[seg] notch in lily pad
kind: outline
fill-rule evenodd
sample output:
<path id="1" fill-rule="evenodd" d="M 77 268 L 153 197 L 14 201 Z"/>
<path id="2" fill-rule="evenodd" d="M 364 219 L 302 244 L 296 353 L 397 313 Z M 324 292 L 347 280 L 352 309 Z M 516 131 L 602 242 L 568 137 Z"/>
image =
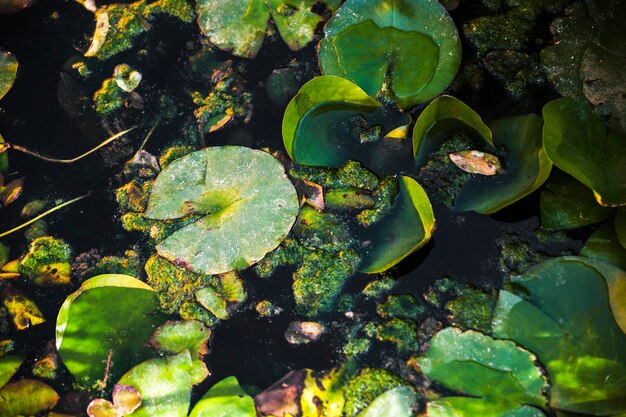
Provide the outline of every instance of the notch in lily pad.
<path id="1" fill-rule="evenodd" d="M 180 219 L 191 215 L 198 216 L 196 220 L 174 232 L 157 246 L 158 254 L 176 264 L 202 274 L 213 275 L 246 268 L 257 262 L 279 245 L 289 232 L 296 218 L 299 208 L 297 193 L 293 185 L 287 177 L 281 163 L 268 153 L 240 146 L 210 147 L 187 155 L 167 166 L 159 175 L 153 185 L 145 217 L 154 220 L 165 220 Z"/>
<path id="2" fill-rule="evenodd" d="M 323 38 L 318 47 L 318 56 L 323 75 L 340 75 L 358 84 L 369 96 L 387 95 L 403 109 L 428 101 L 439 94 L 452 82 L 460 65 L 461 45 L 457 29 L 445 8 L 436 0 L 393 1 L 387 0 L 347 0 L 326 25 Z"/>

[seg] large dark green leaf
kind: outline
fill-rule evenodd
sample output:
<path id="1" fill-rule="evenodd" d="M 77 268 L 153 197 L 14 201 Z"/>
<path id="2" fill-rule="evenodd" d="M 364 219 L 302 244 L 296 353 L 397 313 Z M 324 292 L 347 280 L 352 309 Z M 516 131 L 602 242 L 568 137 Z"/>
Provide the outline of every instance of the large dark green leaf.
<path id="1" fill-rule="evenodd" d="M 594 197 L 593 192 L 587 187 L 575 179 L 559 170 L 553 170 L 540 197 L 541 226 L 548 229 L 567 229 L 576 228 L 600 222 L 612 217 L 615 213 L 615 209 L 604 207 L 599 204 Z"/>
<path id="2" fill-rule="evenodd" d="M 18 63 L 16 58 L 10 53 L 0 49 L 0 100 L 11 88 L 15 80 L 17 73 L 18 67 Z"/>
<path id="3" fill-rule="evenodd" d="M 291 101 L 285 110 L 282 126 L 283 141 L 287 152 L 291 158 L 302 164 L 308 165 L 339 166 L 352 156 L 345 148 L 349 148 L 344 136 L 335 139 L 333 132 L 338 124 L 350 119 L 351 116 L 361 112 L 371 112 L 382 105 L 369 96 L 358 86 L 350 81 L 337 76 L 321 76 L 313 79 L 305 84 Z"/>
<path id="4" fill-rule="evenodd" d="M 427 195 L 421 186 L 410 177 L 402 176 L 399 185 L 399 193 L 392 209 L 382 220 L 367 229 L 371 242 L 366 248 L 362 257 L 362 262 L 359 268 L 362 272 L 375 273 L 384 271 L 395 265 L 428 242 L 435 227 L 435 220 L 433 210 Z"/>
<path id="5" fill-rule="evenodd" d="M 323 74 L 341 76 L 352 80 L 371 96 L 375 96 L 380 92 L 391 93 L 401 108 L 407 108 L 431 99 L 441 93 L 452 81 L 459 67 L 461 54 L 461 48 L 457 29 L 444 7 L 437 0 L 347 0 L 325 26 L 325 38 L 320 42 L 318 54 Z"/>
<path id="6" fill-rule="evenodd" d="M 240 417 L 256 417 L 257 413 L 255 407 L 254 400 L 243 391 L 236 378 L 231 376 L 220 381 L 211 388 L 200 400 L 194 407 L 189 417 L 212 417 L 217 416 Z"/>
<path id="7" fill-rule="evenodd" d="M 529 352 L 508 341 L 497 340 L 472 330 L 463 332 L 455 328 L 447 328 L 437 333 L 431 340 L 428 350 L 416 360 L 421 370 L 430 379 L 438 382 L 448 388 L 470 396 L 479 397 L 489 400 L 481 407 L 488 408 L 486 404 L 493 403 L 496 410 L 508 403 L 508 409 L 513 410 L 524 404 L 530 404 L 542 407 L 547 403 L 542 391 L 548 383 L 534 363 L 536 358 Z"/>
<path id="8" fill-rule="evenodd" d="M 457 195 L 455 209 L 463 211 L 471 210 L 487 214 L 495 212 L 517 201 L 531 193 L 544 183 L 550 174 L 552 164 L 546 155 L 542 145 L 542 121 L 540 117 L 532 114 L 498 120 L 491 125 L 495 145 L 506 152 L 503 158 L 505 172 L 491 177 L 480 176 L 474 177 L 466 183 Z"/>
<path id="9" fill-rule="evenodd" d="M 592 258 L 600 259 L 626 270 L 626 249 L 621 245 L 616 232 L 614 221 L 610 221 L 600 227 L 589 237 L 581 251 L 580 255 Z"/>
<path id="10" fill-rule="evenodd" d="M 594 115 L 588 103 L 569 97 L 564 97 L 548 103 L 543 108 L 544 123 L 543 137 L 545 150 L 548 156 L 557 167 L 571 175 L 590 188 L 595 192 L 597 201 L 606 206 L 618 206 L 626 204 L 626 138 L 606 128 L 600 119 Z"/>
<path id="11" fill-rule="evenodd" d="M 510 402 L 486 399 L 482 398 L 462 397 L 445 397 L 440 399 L 428 402 L 425 417 L 474 417 L 478 416 L 483 417 L 545 417 L 545 415 L 540 409 L 533 407 Z"/>
<path id="12" fill-rule="evenodd" d="M 563 257 L 546 261 L 530 270 L 524 275 L 512 279 L 514 284 L 523 290 L 523 298 L 508 291 L 501 289 L 493 321 L 493 332 L 496 337 L 510 339 L 535 353 L 548 370 L 551 382 L 550 405 L 556 409 L 593 415 L 610 415 L 626 412 L 626 296 L 626 272 L 600 260 L 578 257 Z"/>
<path id="13" fill-rule="evenodd" d="M 294 223 L 299 209 L 296 190 L 285 174 L 283 167 L 279 161 L 266 152 L 239 146 L 224 146 L 207 148 L 187 155 L 173 162 L 162 171 L 154 182 L 145 218 L 159 220 L 179 219 L 192 214 L 202 216 L 192 223 L 177 230 L 157 246 L 158 254 L 176 264 L 202 274 L 220 274 L 236 269 L 243 269 L 263 258 L 265 254 L 277 247 L 286 236 Z"/>
<path id="14" fill-rule="evenodd" d="M 62 305 L 57 318 L 56 329 L 56 346 L 64 364 L 74 376 L 78 385 L 87 389 L 103 388 L 105 380 L 111 383 L 129 367 L 146 357 L 149 351 L 144 344 L 162 320 L 159 311 L 159 301 L 156 293 L 146 283 L 125 275 L 100 275 L 84 282 L 79 289 L 68 297 Z"/>

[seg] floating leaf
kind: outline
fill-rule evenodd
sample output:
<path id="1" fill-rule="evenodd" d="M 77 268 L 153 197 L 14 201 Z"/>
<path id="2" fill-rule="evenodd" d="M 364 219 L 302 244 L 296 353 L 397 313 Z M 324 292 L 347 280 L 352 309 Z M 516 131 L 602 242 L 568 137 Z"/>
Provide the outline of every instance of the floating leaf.
<path id="1" fill-rule="evenodd" d="M 19 354 L 5 354 L 0 357 L 0 388 L 4 386 L 13 376 L 24 361 L 25 357 Z"/>
<path id="2" fill-rule="evenodd" d="M 243 269 L 263 258 L 265 254 L 277 247 L 286 236 L 294 223 L 299 208 L 296 190 L 287 177 L 279 161 L 267 153 L 240 146 L 225 146 L 208 148 L 192 153 L 173 162 L 162 171 L 155 181 L 145 215 L 148 219 L 165 220 L 182 218 L 191 214 L 203 216 L 194 222 L 177 230 L 156 247 L 160 255 L 180 266 L 184 266 L 195 272 L 206 274 L 219 274 L 236 269 Z"/>
<path id="3" fill-rule="evenodd" d="M 522 403 L 545 406 L 546 400 L 541 392 L 548 383 L 534 363 L 535 359 L 534 355 L 509 341 L 494 340 L 490 337 L 471 330 L 463 332 L 456 328 L 449 327 L 439 332 L 431 339 L 428 350 L 416 360 L 422 372 L 430 379 L 438 382 L 448 388 L 470 396 L 482 397 L 501 402 Z"/>
<path id="4" fill-rule="evenodd" d="M 200 0 L 197 5 L 198 23 L 202 31 L 214 45 L 221 49 L 229 51 L 237 56 L 248 58 L 255 57 L 262 45 L 269 19 L 274 21 L 282 38 L 292 50 L 299 50 L 308 44 L 313 38 L 315 29 L 322 17 L 311 10 L 318 0 L 298 0 L 286 2 L 282 0 L 232 0 L 225 2 L 218 0 Z M 337 1 L 329 0 L 320 0 L 323 4 L 332 9 L 336 6 Z"/>
<path id="5" fill-rule="evenodd" d="M 626 208 L 620 208 L 617 212 L 615 219 L 615 224 L 616 234 L 621 245 L 626 249 Z"/>
<path id="6" fill-rule="evenodd" d="M 319 44 L 318 55 L 322 73 L 326 75 L 338 75 L 352 80 L 371 96 L 375 96 L 380 92 L 391 93 L 401 108 L 407 108 L 429 100 L 441 93 L 452 81 L 460 65 L 461 45 L 456 27 L 444 7 L 436 0 L 405 1 L 401 0 L 347 0 L 329 21 L 324 30 L 325 37 Z"/>
<path id="7" fill-rule="evenodd" d="M 505 172 L 493 177 L 475 177 L 467 181 L 458 194 L 455 203 L 455 210 L 466 211 L 471 210 L 487 214 L 493 213 L 517 201 L 531 193 L 543 184 L 550 174 L 552 164 L 546 155 L 542 143 L 542 119 L 534 114 L 530 115 L 507 118 L 496 121 L 490 126 L 493 132 L 494 142 L 497 147 L 504 149 L 506 153 L 503 158 Z"/>
<path id="8" fill-rule="evenodd" d="M 626 412 L 626 305 L 624 296 L 626 289 L 626 272 L 602 261 L 580 257 L 561 257 L 543 262 L 530 270 L 524 275 L 512 278 L 513 283 L 523 291 L 524 298 L 501 289 L 493 320 L 494 337 L 510 339 L 534 352 L 546 367 L 551 380 L 550 405 L 556 409 L 585 414 L 610 415 Z"/>
<path id="9" fill-rule="evenodd" d="M 473 174 L 477 174 L 485 176 L 491 176 L 496 175 L 502 171 L 502 166 L 498 158 L 494 155 L 480 151 L 474 150 L 467 150 L 449 154 L 449 157 L 452 162 L 463 171 Z"/>
<path id="10" fill-rule="evenodd" d="M 56 346 L 63 362 L 76 379 L 77 384 L 87 389 L 102 388 L 135 363 L 146 357 L 149 351 L 144 345 L 161 320 L 157 294 L 146 284 L 128 275 L 99 275 L 85 281 L 80 288 L 66 299 L 58 314 L 56 329 Z"/>
<path id="11" fill-rule="evenodd" d="M 422 187 L 410 177 L 402 176 L 399 182 L 399 193 L 391 210 L 381 221 L 368 228 L 368 236 L 371 236 L 371 241 L 365 249 L 360 267 L 360 271 L 368 273 L 377 273 L 387 270 L 418 249 L 428 242 L 435 227 L 435 218 L 429 199 Z"/>
<path id="12" fill-rule="evenodd" d="M 101 398 L 97 398 L 89 403 L 86 411 L 89 417 L 123 417 L 123 415 L 111 402 Z"/>
<path id="13" fill-rule="evenodd" d="M 193 408 L 189 417 L 212 417 L 217 416 L 240 417 L 257 417 L 254 401 L 251 397 L 246 394 L 240 386 L 236 378 L 231 376 L 220 381 L 211 388 L 199 401 Z"/>
<path id="14" fill-rule="evenodd" d="M 478 114 L 463 102 L 451 96 L 441 96 L 432 101 L 422 112 L 418 118 L 413 130 L 413 151 L 417 167 L 421 167 L 427 160 L 429 155 L 440 145 L 442 141 L 451 135 L 460 131 L 467 133 L 486 146 L 493 146 L 492 132 L 484 123 Z"/>
<path id="15" fill-rule="evenodd" d="M 614 222 L 611 221 L 601 226 L 589 237 L 581 251 L 580 255 L 592 258 L 600 259 L 612 264 L 626 271 L 626 249 L 621 245 L 617 236 Z"/>
<path id="16" fill-rule="evenodd" d="M 587 187 L 575 179 L 559 170 L 553 170 L 545 185 L 540 197 L 541 226 L 548 229 L 571 229 L 597 223 L 612 217 L 616 210 L 599 205 L 595 199 L 592 191 Z"/>
<path id="17" fill-rule="evenodd" d="M 617 206 L 626 204 L 626 146 L 626 138 L 619 135 L 614 131 L 607 129 L 599 118 L 593 114 L 588 103 L 569 97 L 564 97 L 550 102 L 543 107 L 543 114 L 545 122 L 543 133 L 545 151 L 554 164 L 593 190 L 599 203 L 605 206 Z"/>
<path id="18" fill-rule="evenodd" d="M 379 396 L 363 411 L 356 417 L 415 417 L 419 399 L 414 389 L 406 386 L 402 386 L 390 390 Z"/>
<path id="19" fill-rule="evenodd" d="M 168 321 L 160 326 L 154 333 L 148 342 L 150 346 L 159 351 L 177 354 L 181 353 L 185 350 L 189 351 L 193 357 L 202 357 L 208 353 L 207 343 L 211 336 L 211 329 L 207 327 L 197 320 L 184 320 L 182 321 Z"/>
<path id="20" fill-rule="evenodd" d="M 20 258 L 18 271 L 24 277 L 39 285 L 64 285 L 69 283 L 71 278 L 71 266 L 73 259 L 71 247 L 65 241 L 49 236 L 43 236 L 32 241 L 26 254 Z"/>
<path id="21" fill-rule="evenodd" d="M 348 119 L 355 114 L 363 112 L 371 112 L 382 105 L 369 96 L 358 86 L 350 81 L 336 76 L 322 76 L 314 78 L 305 84 L 290 102 L 285 111 L 282 124 L 282 135 L 285 148 L 290 157 L 301 164 L 308 165 L 339 166 L 350 159 L 350 152 L 343 149 L 341 145 L 346 142 L 344 137 L 337 138 L 333 137 L 333 130 L 328 128 Z"/>
<path id="22" fill-rule="evenodd" d="M 428 402 L 425 417 L 473 417 L 477 416 L 484 417 L 545 417 L 545 414 L 540 410 L 534 407 L 509 402 L 485 399 L 483 398 L 458 397 L 445 397 L 440 399 Z"/>
<path id="23" fill-rule="evenodd" d="M 17 200 L 21 194 L 23 190 L 23 186 L 24 182 L 23 179 L 17 179 L 10 182 L 5 186 L 0 186 L 0 206 L 7 206 Z"/>
<path id="24" fill-rule="evenodd" d="M 129 65 L 125 64 L 120 64 L 115 67 L 114 72 L 114 78 L 116 83 L 118 87 L 127 92 L 131 92 L 135 90 L 138 86 L 142 79 L 142 74 L 137 71 L 132 69 Z"/>
<path id="25" fill-rule="evenodd" d="M 46 384 L 40 381 L 28 379 L 23 379 L 16 382 L 5 385 L 0 391 L 0 417 L 34 416 L 51 409 L 58 403 L 59 397 L 55 390 Z"/>
<path id="26" fill-rule="evenodd" d="M 2 99 L 11 88 L 14 82 L 17 75 L 18 65 L 17 59 L 9 52 L 0 49 L 0 99 Z"/>
<path id="27" fill-rule="evenodd" d="M 140 407 L 130 415 L 134 417 L 152 417 L 156 416 L 179 417 L 186 417 L 190 404 L 193 381 L 191 376 L 195 364 L 187 350 L 179 355 L 171 357 L 152 359 L 143 362 L 131 369 L 120 379 L 119 383 L 135 387 L 140 394 L 142 402 Z"/>

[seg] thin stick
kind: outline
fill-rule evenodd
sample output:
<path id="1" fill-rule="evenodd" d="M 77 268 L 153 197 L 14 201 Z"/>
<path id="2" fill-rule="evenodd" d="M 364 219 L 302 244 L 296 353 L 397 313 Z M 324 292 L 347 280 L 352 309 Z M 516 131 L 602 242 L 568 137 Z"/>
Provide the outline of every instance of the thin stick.
<path id="1" fill-rule="evenodd" d="M 0 233 L 0 238 L 6 236 L 24 228 L 43 218 L 52 213 L 63 208 L 80 200 L 90 195 L 89 193 L 73 199 L 60 204 L 33 218 L 10 230 Z"/>
<path id="2" fill-rule="evenodd" d="M 138 154 L 144 147 L 155 130 L 158 126 L 160 122 L 160 117 L 158 117 L 156 122 L 147 134 L 144 140 L 137 151 Z"/>
<path id="3" fill-rule="evenodd" d="M 120 132 L 112 136 L 101 143 L 99 145 L 83 154 L 71 159 L 62 159 L 50 158 L 36 153 L 26 148 L 19 145 L 11 144 L 9 146 L 10 148 L 15 150 L 35 157 L 45 161 L 55 163 L 70 164 L 76 162 L 81 159 L 93 153 L 129 132 L 133 130 L 135 127 L 133 128 Z"/>

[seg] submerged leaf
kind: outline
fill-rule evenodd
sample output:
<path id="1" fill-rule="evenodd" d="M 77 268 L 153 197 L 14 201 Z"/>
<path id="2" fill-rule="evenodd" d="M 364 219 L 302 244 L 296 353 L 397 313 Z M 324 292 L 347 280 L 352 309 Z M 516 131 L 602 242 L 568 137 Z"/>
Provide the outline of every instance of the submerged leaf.
<path id="1" fill-rule="evenodd" d="M 593 258 L 600 259 L 612 264 L 626 271 L 626 249 L 621 245 L 617 235 L 614 222 L 610 221 L 601 226 L 590 236 L 581 250 L 579 255 Z"/>
<path id="2" fill-rule="evenodd" d="M 5 354 L 0 357 L 0 388 L 4 386 L 13 376 L 24 361 L 25 357 L 20 354 Z"/>
<path id="3" fill-rule="evenodd" d="M 208 341 L 211 336 L 211 329 L 207 327 L 197 320 L 184 320 L 182 321 L 169 321 L 161 325 L 154 333 L 148 342 L 150 346 L 160 351 L 176 354 L 181 353 L 185 350 L 189 351 L 193 357 L 202 357 L 208 353 Z"/>
<path id="4" fill-rule="evenodd" d="M 296 190 L 287 177 L 279 161 L 267 153 L 240 146 L 224 146 L 208 148 L 194 152 L 171 163 L 159 174 L 153 186 L 145 217 L 149 219 L 162 220 L 178 219 L 192 214 L 202 216 L 192 223 L 177 230 L 157 246 L 158 254 L 180 266 L 184 266 L 195 272 L 206 274 L 219 274 L 237 269 L 243 269 L 263 258 L 265 254 L 277 247 L 288 233 L 295 220 L 299 208 Z"/>
<path id="5" fill-rule="evenodd" d="M 371 96 L 375 96 L 380 92 L 392 95 L 402 109 L 427 101 L 441 93 L 452 81 L 460 65 L 461 45 L 456 27 L 444 7 L 436 0 L 405 1 L 401 0 L 347 0 L 329 21 L 324 30 L 325 37 L 319 44 L 318 55 L 322 73 L 326 75 L 338 75 L 352 80 Z"/>
<path id="6" fill-rule="evenodd" d="M 626 137 L 620 136 L 617 132 L 607 129 L 599 118 L 593 114 L 591 108 L 588 103 L 569 97 L 564 97 L 550 102 L 543 107 L 543 114 L 545 122 L 543 132 L 544 145 L 547 155 L 557 167 L 571 175 L 594 191 L 598 202 L 605 206 L 615 206 L 626 205 Z"/>
<path id="7" fill-rule="evenodd" d="M 56 391 L 46 384 L 40 381 L 28 379 L 23 379 L 16 382 L 5 385 L 0 391 L 0 417 L 33 416 L 38 415 L 53 408 L 59 400 L 59 396 Z"/>
<path id="8" fill-rule="evenodd" d="M 0 49 L 0 100 L 10 90 L 14 82 L 17 75 L 18 66 L 18 62 L 16 58 L 10 53 Z"/>
<path id="9" fill-rule="evenodd" d="M 46 320 L 42 313 L 34 302 L 19 291 L 8 285 L 2 292 L 2 300 L 4 305 L 12 320 L 14 325 L 17 330 L 24 330 L 37 325 L 44 323 Z"/>
<path id="10" fill-rule="evenodd" d="M 449 157 L 455 165 L 464 171 L 473 174 L 477 174 L 485 176 L 492 176 L 500 173 L 503 169 L 499 160 L 495 155 L 475 150 L 468 150 L 449 154 Z"/>
<path id="11" fill-rule="evenodd" d="M 494 337 L 510 339 L 534 352 L 546 367 L 551 380 L 550 405 L 559 410 L 585 414 L 610 415 L 626 412 L 626 296 L 626 272 L 599 260 L 580 257 L 561 257 L 543 262 L 530 270 L 524 275 L 512 278 L 514 284 L 523 291 L 524 298 L 501 289 L 493 320 Z"/>
<path id="12" fill-rule="evenodd" d="M 363 411 L 356 416 L 358 417 L 414 417 L 418 406 L 418 396 L 413 388 L 406 386 L 401 386 L 388 391 L 378 397 Z"/>
<path id="13" fill-rule="evenodd" d="M 146 357 L 149 351 L 144 345 L 161 320 L 158 297 L 151 287 L 137 279 L 124 275 L 100 275 L 84 282 L 79 289 L 67 298 L 59 311 L 56 327 L 56 346 L 64 364 L 74 376 L 78 385 L 87 389 L 102 388 L 119 376 L 129 366 Z"/>

